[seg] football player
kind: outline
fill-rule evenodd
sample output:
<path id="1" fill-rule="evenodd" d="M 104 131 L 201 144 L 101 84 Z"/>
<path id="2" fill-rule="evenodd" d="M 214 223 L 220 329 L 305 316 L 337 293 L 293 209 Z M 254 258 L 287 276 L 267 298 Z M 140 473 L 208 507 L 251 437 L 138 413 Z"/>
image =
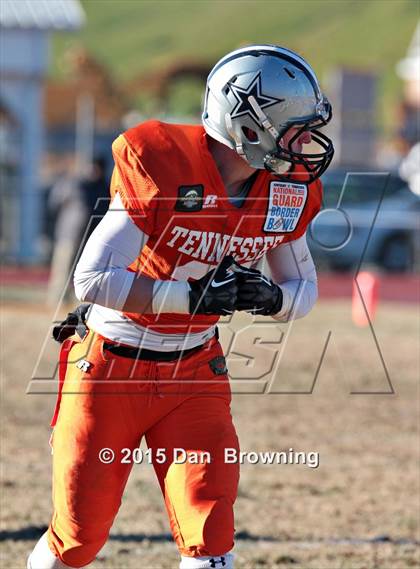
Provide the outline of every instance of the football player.
<path id="1" fill-rule="evenodd" d="M 112 205 L 86 244 L 75 272 L 74 282 L 77 298 L 91 305 L 78 310 L 57 333 L 63 341 L 60 358 L 60 393 L 53 422 L 53 516 L 48 529 L 28 558 L 28 569 L 46 569 L 87 566 L 106 542 L 132 466 L 131 454 L 145 437 L 167 510 L 173 535 L 181 556 L 180 569 L 233 568 L 234 522 L 233 511 L 239 476 L 239 465 L 224 461 L 224 448 L 239 448 L 230 412 L 231 396 L 224 354 L 218 341 L 217 322 L 221 315 L 229 315 L 238 310 L 270 316 L 281 323 L 305 316 L 317 299 L 316 271 L 304 237 L 308 224 L 321 208 L 322 190 L 319 178 L 333 158 L 333 144 L 320 129 L 331 119 L 331 108 L 310 65 L 293 51 L 273 45 L 254 45 L 236 50 L 220 60 L 209 74 L 201 126 L 169 124 L 148 120 L 119 136 L 113 144 L 115 168 L 111 184 Z M 263 256 L 268 260 L 272 279 L 253 268 Z M 86 333 L 65 338 L 86 318 Z M 186 461 L 175 460 L 180 448 Z M 200 461 L 189 460 L 199 453 L 205 458 Z"/>

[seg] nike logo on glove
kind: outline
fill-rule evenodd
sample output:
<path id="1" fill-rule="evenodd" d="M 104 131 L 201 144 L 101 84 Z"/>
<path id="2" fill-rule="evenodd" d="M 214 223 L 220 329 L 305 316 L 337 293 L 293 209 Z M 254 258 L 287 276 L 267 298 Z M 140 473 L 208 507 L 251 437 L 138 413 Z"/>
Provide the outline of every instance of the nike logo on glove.
<path id="1" fill-rule="evenodd" d="M 235 277 L 222 281 L 216 281 L 214 278 L 212 282 L 211 281 L 211 286 L 214 288 L 216 288 L 224 285 L 234 281 L 235 279 Z"/>

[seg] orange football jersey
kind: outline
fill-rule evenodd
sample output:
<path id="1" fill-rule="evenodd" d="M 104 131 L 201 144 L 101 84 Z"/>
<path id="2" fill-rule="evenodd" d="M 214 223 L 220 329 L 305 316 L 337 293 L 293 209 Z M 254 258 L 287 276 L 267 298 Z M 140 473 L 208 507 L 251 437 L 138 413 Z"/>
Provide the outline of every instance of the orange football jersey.
<path id="1" fill-rule="evenodd" d="M 293 181 L 289 182 L 279 181 L 276 176 L 262 170 L 257 173 L 242 207 L 238 208 L 229 202 L 221 176 L 207 146 L 207 136 L 202 126 L 168 124 L 156 121 L 148 121 L 127 131 L 116 139 L 112 148 L 116 167 L 111 182 L 111 194 L 119 193 L 123 203 L 133 221 L 149 238 L 137 261 L 131 265 L 130 270 L 160 280 L 184 280 L 201 278 L 227 254 L 231 254 L 238 263 L 256 262 L 271 248 L 304 235 L 309 223 L 321 208 L 322 186 L 319 180 L 309 185 Z M 162 333 L 182 333 L 203 331 L 220 318 L 214 315 L 150 314 L 125 313 L 134 322 Z"/>

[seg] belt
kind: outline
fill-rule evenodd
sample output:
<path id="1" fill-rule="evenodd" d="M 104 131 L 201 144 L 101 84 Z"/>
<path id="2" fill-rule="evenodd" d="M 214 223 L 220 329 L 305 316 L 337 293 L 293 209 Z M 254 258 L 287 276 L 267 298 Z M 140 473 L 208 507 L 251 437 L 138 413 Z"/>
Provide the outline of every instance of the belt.
<path id="1" fill-rule="evenodd" d="M 184 358 L 188 355 L 198 351 L 202 348 L 204 344 L 189 349 L 177 351 L 163 352 L 155 350 L 133 348 L 125 346 L 120 346 L 104 342 L 103 349 L 108 351 L 116 355 L 133 359 L 155 361 L 173 361 Z"/>
<path id="2" fill-rule="evenodd" d="M 202 349 L 205 344 L 201 344 L 193 348 L 183 350 L 166 352 L 141 348 L 137 348 L 112 344 L 113 343 L 103 342 L 103 349 L 119 356 L 133 359 L 155 361 L 173 361 L 184 358 L 189 355 Z M 215 336 L 217 341 L 219 338 L 219 332 L 216 325 Z"/>

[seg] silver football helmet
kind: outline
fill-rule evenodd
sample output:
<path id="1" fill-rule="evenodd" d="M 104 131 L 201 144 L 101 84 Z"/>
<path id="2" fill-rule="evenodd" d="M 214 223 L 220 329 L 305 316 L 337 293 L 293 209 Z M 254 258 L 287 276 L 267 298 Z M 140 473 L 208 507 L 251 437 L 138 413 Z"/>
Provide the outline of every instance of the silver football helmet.
<path id="1" fill-rule="evenodd" d="M 332 141 L 319 129 L 331 120 L 331 105 L 321 91 L 315 73 L 306 61 L 291 50 L 273 45 L 252 45 L 229 53 L 216 64 L 208 76 L 202 120 L 205 130 L 210 136 L 234 150 L 251 166 L 258 169 L 266 169 L 285 179 L 290 179 L 290 174 L 301 164 L 306 172 L 295 173 L 305 182 L 311 182 L 320 176 L 331 162 L 334 151 Z M 304 131 L 310 131 L 313 143 L 318 144 L 319 150 L 314 153 L 294 152 L 291 147 Z M 298 129 L 286 146 L 282 140 L 286 132 L 293 127 Z"/>

